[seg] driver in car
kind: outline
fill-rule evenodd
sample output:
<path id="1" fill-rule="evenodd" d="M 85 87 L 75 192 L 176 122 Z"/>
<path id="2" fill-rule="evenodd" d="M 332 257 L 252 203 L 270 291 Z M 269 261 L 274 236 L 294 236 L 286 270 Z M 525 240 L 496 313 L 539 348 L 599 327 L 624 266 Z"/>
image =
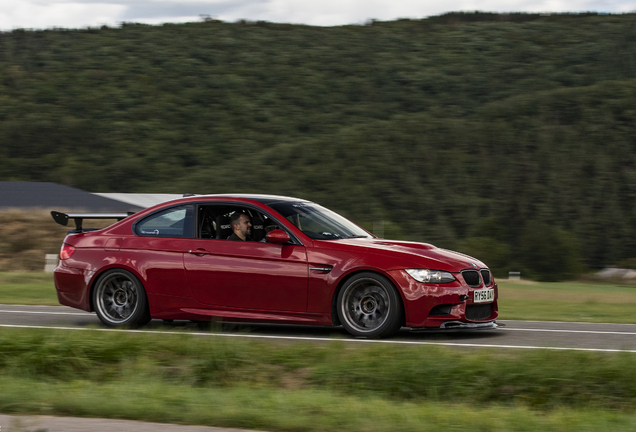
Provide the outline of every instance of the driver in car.
<path id="1" fill-rule="evenodd" d="M 232 235 L 228 237 L 228 240 L 243 241 L 253 241 L 250 237 L 251 233 L 252 224 L 249 217 L 243 213 L 235 212 L 231 218 L 231 223 L 233 231 Z"/>

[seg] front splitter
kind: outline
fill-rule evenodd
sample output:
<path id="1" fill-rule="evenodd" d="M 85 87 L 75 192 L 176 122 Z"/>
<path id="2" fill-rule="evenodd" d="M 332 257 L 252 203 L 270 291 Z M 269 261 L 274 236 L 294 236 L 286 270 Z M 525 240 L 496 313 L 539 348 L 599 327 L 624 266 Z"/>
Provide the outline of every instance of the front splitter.
<path id="1" fill-rule="evenodd" d="M 415 333 L 420 332 L 438 332 L 443 331 L 445 332 L 453 330 L 482 330 L 495 329 L 499 327 L 505 327 L 505 324 L 499 324 L 495 321 L 484 323 L 467 323 L 459 321 L 451 321 L 443 323 L 439 328 L 410 328 L 410 331 Z"/>

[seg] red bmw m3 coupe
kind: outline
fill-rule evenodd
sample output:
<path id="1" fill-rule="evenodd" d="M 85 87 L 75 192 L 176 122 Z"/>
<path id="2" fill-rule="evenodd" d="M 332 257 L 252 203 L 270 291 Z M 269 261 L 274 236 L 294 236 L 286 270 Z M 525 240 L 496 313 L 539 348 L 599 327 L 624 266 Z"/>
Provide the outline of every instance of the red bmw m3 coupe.
<path id="1" fill-rule="evenodd" d="M 191 196 L 163 203 L 134 214 L 79 214 L 52 212 L 54 219 L 65 226 L 73 218 L 77 229 L 68 232 L 61 249 L 60 262 L 55 271 L 55 286 L 61 304 L 96 313 L 106 326 L 141 326 L 154 319 L 207 321 L 213 320 L 342 326 L 352 335 L 373 338 L 390 336 L 402 327 L 414 329 L 496 328 L 498 288 L 488 267 L 478 259 L 423 243 L 380 239 L 336 213 L 310 201 L 282 196 L 237 194 Z M 119 220 L 108 228 L 93 230 L 82 228 L 84 219 L 111 218 Z"/>

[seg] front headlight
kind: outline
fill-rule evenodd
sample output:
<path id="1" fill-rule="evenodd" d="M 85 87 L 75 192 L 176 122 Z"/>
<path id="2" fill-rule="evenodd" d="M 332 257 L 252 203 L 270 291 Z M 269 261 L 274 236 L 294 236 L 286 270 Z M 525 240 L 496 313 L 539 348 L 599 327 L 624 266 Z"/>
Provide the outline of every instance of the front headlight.
<path id="1" fill-rule="evenodd" d="M 455 281 L 454 277 L 451 273 L 443 271 L 426 269 L 405 269 L 406 272 L 412 277 L 419 282 L 426 283 L 449 283 Z"/>

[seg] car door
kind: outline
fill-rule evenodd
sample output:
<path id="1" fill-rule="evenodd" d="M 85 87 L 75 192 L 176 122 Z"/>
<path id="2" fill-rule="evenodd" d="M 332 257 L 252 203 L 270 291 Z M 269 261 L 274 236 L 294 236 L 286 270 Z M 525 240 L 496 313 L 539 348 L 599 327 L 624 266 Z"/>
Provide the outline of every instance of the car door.
<path id="1" fill-rule="evenodd" d="M 221 307 L 262 310 L 305 312 L 307 308 L 308 263 L 305 247 L 299 244 L 276 245 L 264 242 L 236 241 L 212 238 L 200 238 L 192 241 L 190 250 L 184 254 L 184 263 L 190 288 L 196 300 L 201 303 Z"/>

